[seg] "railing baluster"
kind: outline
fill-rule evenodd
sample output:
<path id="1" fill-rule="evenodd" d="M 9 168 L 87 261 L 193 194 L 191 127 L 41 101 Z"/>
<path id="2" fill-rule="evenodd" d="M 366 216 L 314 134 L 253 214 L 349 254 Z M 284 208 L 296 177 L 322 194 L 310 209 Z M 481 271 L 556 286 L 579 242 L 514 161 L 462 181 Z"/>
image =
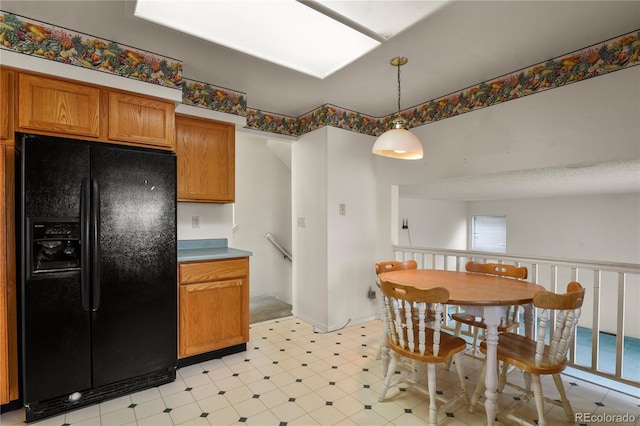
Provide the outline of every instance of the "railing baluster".
<path id="1" fill-rule="evenodd" d="M 599 325 L 600 323 L 600 294 L 601 270 L 594 270 L 593 300 L 592 336 L 592 346 L 591 369 L 598 371 L 598 361 L 600 341 L 599 337 L 600 329 Z"/>
<path id="2" fill-rule="evenodd" d="M 625 308 L 625 303 L 626 299 L 625 294 L 626 274 L 622 272 L 618 272 L 618 298 L 617 325 L 616 348 L 616 377 L 622 377 L 623 357 L 624 328 Z"/>

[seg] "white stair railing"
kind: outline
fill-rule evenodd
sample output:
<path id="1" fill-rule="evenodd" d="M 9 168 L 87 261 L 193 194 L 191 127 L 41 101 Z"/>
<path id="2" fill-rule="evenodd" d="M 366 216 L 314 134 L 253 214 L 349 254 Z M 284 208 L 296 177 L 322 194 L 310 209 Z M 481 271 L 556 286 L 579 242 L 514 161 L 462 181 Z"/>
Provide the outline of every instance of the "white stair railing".
<path id="1" fill-rule="evenodd" d="M 283 256 L 291 262 L 292 262 L 292 257 L 290 253 L 283 247 L 271 233 L 267 232 L 265 236 L 283 255 Z"/>
<path id="2" fill-rule="evenodd" d="M 529 268 L 529 281 L 542 285 L 548 290 L 563 293 L 568 281 L 579 281 L 587 290 L 579 326 L 583 332 L 576 335 L 573 348 L 569 355 L 569 365 L 574 368 L 640 388 L 640 345 L 629 342 L 640 343 L 640 264 L 525 256 L 475 251 L 439 249 L 405 246 L 392 246 L 393 252 L 396 260 L 417 260 L 419 268 L 464 271 L 467 261 L 506 263 Z M 590 351 L 575 352 L 579 339 L 581 344 L 590 346 Z M 615 356 L 608 355 L 614 351 Z"/>

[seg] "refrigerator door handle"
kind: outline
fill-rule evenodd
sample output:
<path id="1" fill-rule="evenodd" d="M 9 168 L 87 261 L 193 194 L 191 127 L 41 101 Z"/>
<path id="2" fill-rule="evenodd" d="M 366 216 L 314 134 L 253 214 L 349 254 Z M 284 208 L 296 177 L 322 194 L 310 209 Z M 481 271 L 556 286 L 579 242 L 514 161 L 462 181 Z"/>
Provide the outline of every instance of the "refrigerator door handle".
<path id="1" fill-rule="evenodd" d="M 91 280 L 93 284 L 93 290 L 92 311 L 98 311 L 100 304 L 100 292 L 101 287 L 100 278 L 100 208 L 100 190 L 98 182 L 92 178 L 91 183 L 91 217 L 90 221 L 92 254 L 91 259 Z"/>
<path id="2" fill-rule="evenodd" d="M 90 284 L 91 280 L 90 273 L 90 269 L 91 247 L 89 239 L 90 231 L 90 213 L 91 209 L 90 202 L 90 192 L 91 188 L 89 178 L 82 179 L 81 190 L 81 206 L 80 217 L 81 233 L 80 237 L 81 253 L 80 255 L 81 259 L 81 297 L 82 307 L 84 311 L 90 311 Z"/>

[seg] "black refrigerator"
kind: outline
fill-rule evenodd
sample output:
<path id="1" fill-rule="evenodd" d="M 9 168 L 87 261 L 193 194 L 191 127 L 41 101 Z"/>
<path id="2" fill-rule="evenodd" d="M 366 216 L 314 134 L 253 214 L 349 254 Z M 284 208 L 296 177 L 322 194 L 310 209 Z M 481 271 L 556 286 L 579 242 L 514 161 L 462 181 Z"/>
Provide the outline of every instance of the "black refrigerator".
<path id="1" fill-rule="evenodd" d="M 17 205 L 20 283 L 22 397 L 28 423 L 66 411 L 172 381 L 176 378 L 177 355 L 176 158 L 172 152 L 33 135 L 17 135 Z"/>

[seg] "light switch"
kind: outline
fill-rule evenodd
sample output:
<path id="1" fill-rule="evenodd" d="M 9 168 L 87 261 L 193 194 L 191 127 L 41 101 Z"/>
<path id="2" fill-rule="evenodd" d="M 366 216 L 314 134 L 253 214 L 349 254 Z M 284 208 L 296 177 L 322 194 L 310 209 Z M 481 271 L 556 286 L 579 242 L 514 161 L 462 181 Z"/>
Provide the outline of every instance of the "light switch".
<path id="1" fill-rule="evenodd" d="M 199 228 L 200 226 L 200 217 L 198 216 L 192 216 L 192 228 Z"/>
<path id="2" fill-rule="evenodd" d="M 298 217 L 297 220 L 297 224 L 298 228 L 305 228 L 306 224 L 305 223 L 305 218 L 303 217 Z"/>
<path id="3" fill-rule="evenodd" d="M 339 204 L 339 214 L 344 216 L 345 214 L 346 216 L 346 205 L 344 204 Z"/>

